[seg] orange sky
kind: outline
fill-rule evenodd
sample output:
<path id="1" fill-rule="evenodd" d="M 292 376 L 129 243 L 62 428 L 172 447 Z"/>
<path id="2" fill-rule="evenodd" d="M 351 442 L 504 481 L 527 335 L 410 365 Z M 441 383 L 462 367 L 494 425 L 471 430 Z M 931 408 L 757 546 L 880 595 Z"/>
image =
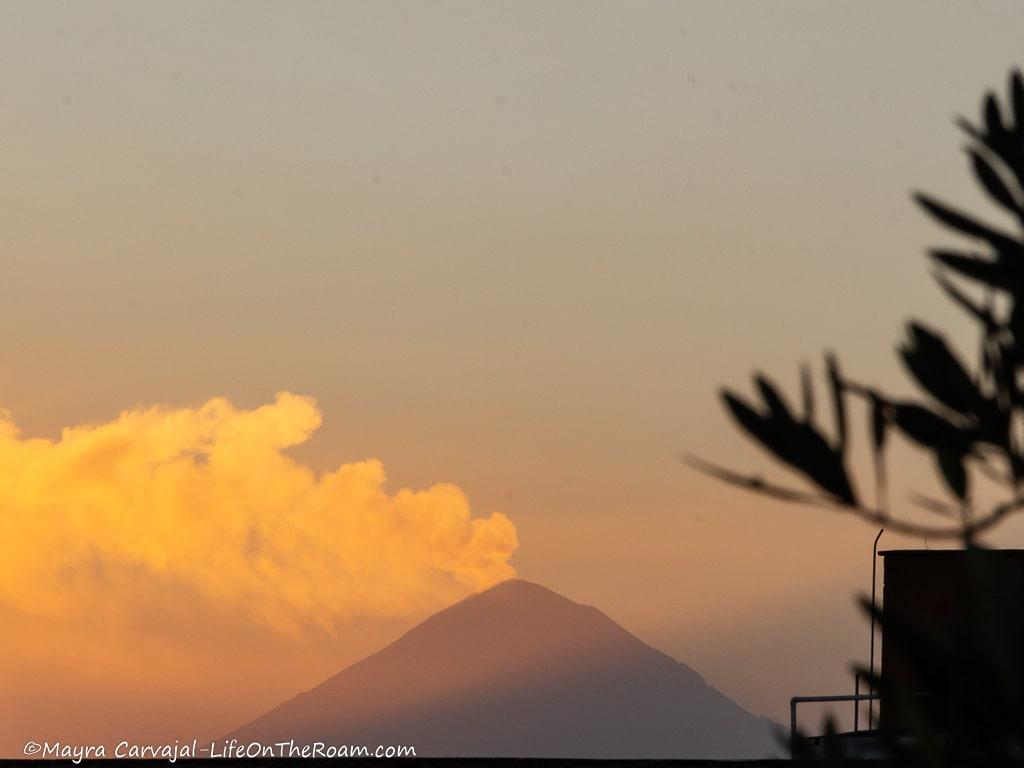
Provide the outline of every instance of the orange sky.
<path id="1" fill-rule="evenodd" d="M 0 750 L 37 731 L 73 735 L 229 728 L 379 646 L 420 618 L 475 588 L 514 572 L 602 610 L 754 711 L 784 720 L 790 695 L 846 691 L 849 659 L 865 654 L 867 630 L 850 599 L 866 587 L 873 531 L 853 521 L 755 499 L 685 470 L 676 459 L 683 449 L 757 470 L 769 465 L 730 428 L 713 395 L 721 382 L 742 388 L 755 365 L 794 385 L 797 361 L 835 346 L 851 373 L 897 390 L 907 386 L 891 352 L 909 313 L 970 338 L 928 279 L 922 251 L 946 237 L 913 208 L 907 191 L 920 187 L 967 206 L 978 204 L 950 117 L 975 112 L 982 89 L 1001 85 L 1019 50 L 1016 4 L 899 3 L 272 4 L 5 3 L 0 31 L 0 163 L 5 171 L 0 219 L 0 407 L 10 411 L 0 435 L 0 555 Z M 924 481 L 926 462 L 897 451 L 903 490 Z M 1024 546 L 1024 528 L 1014 521 L 998 534 L 999 544 Z"/>

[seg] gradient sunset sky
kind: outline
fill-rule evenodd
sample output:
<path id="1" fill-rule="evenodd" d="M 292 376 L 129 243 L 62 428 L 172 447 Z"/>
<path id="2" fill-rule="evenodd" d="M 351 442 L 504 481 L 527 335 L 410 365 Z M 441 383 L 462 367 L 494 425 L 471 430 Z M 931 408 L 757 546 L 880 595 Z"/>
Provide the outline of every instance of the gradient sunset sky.
<path id="1" fill-rule="evenodd" d="M 699 475 L 678 462 L 684 449 L 743 469 L 774 470 L 729 424 L 714 395 L 721 383 L 744 389 L 755 366 L 794 386 L 798 363 L 834 346 L 850 373 L 898 392 L 909 387 L 892 351 L 911 313 L 950 330 L 967 350 L 971 333 L 929 280 L 924 248 L 950 240 L 911 204 L 911 188 L 981 209 L 952 117 L 975 115 L 984 89 L 1004 89 L 1009 67 L 1021 63 L 1019 2 L 710 2 L 672 3 L 135 3 L 0 3 L 0 410 L 0 624 L 0 751 L 14 751 L 25 739 L 220 734 L 390 641 L 420 618 L 513 573 L 602 610 L 647 642 L 688 664 L 748 709 L 784 721 L 790 695 L 849 692 L 849 661 L 866 657 L 868 631 L 852 597 L 868 589 L 872 530 L 854 520 L 758 499 Z M 928 491 L 928 462 L 897 449 L 894 470 Z M 1009 522 L 992 541 L 1024 547 L 1024 524 Z M 925 546 L 886 535 L 883 545 Z"/>

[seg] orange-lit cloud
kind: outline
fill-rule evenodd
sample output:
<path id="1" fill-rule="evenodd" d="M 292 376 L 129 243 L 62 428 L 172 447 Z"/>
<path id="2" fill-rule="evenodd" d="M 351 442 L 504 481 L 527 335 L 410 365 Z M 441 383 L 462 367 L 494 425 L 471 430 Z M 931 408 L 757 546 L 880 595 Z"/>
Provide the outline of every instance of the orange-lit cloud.
<path id="1" fill-rule="evenodd" d="M 0 600 L 30 616 L 54 619 L 96 610 L 118 598 L 108 588 L 126 574 L 187 590 L 212 603 L 244 607 L 261 623 L 288 630 L 313 624 L 329 631 L 352 616 L 402 617 L 439 605 L 515 574 L 508 561 L 517 544 L 514 525 L 502 514 L 473 518 L 465 495 L 454 485 L 438 484 L 426 490 L 386 492 L 383 464 L 376 460 L 356 462 L 319 476 L 281 451 L 306 441 L 322 422 L 314 399 L 281 392 L 273 404 L 242 411 L 219 397 L 198 408 L 152 408 L 126 411 L 109 423 L 66 428 L 59 440 L 23 439 L 7 414 L 0 415 Z"/>
<path id="2" fill-rule="evenodd" d="M 108 423 L 65 428 L 59 440 L 22 438 L 8 414 L 0 411 L 0 682 L 0 755 L 12 756 L 29 737 L 119 739 L 131 734 L 162 738 L 216 736 L 379 646 L 411 623 L 470 593 L 515 575 L 509 560 L 517 545 L 516 529 L 506 516 L 473 517 L 465 495 L 454 484 L 388 493 L 382 463 L 371 458 L 319 475 L 283 452 L 306 441 L 322 421 L 313 399 L 282 392 L 272 404 L 245 411 L 218 397 L 197 408 L 158 407 L 125 411 Z"/>

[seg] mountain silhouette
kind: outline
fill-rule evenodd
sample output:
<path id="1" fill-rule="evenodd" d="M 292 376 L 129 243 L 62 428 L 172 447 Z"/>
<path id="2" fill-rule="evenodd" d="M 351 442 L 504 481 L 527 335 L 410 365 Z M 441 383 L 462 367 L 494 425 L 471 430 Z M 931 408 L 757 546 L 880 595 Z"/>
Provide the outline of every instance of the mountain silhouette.
<path id="1" fill-rule="evenodd" d="M 763 757 L 778 752 L 771 721 L 754 716 L 708 684 L 689 667 L 648 646 L 593 607 L 577 604 L 539 585 L 520 580 L 509 580 L 469 597 L 428 618 L 393 643 L 228 735 L 244 743 L 252 741 L 367 745 L 413 745 L 418 756 L 461 757 L 702 758 Z"/>

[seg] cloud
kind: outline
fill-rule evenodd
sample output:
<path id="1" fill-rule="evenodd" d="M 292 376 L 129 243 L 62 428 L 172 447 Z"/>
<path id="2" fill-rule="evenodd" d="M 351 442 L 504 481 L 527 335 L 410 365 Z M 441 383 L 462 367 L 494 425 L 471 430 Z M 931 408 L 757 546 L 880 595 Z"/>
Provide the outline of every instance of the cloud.
<path id="1" fill-rule="evenodd" d="M 273 403 L 245 411 L 218 397 L 197 408 L 157 407 L 125 411 L 108 423 L 65 428 L 59 440 L 24 439 L 7 413 L 0 413 L 0 608 L 34 621 L 74 622 L 99 615 L 122 621 L 142 590 L 181 595 L 227 611 L 243 611 L 260 625 L 291 634 L 313 628 L 334 634 L 346 621 L 360 617 L 398 618 L 416 616 L 514 575 L 509 559 L 517 545 L 516 529 L 506 516 L 473 517 L 466 496 L 454 485 L 440 483 L 424 490 L 386 491 L 384 466 L 375 458 L 345 465 L 320 476 L 282 451 L 305 442 L 322 422 L 313 399 L 281 392 Z"/>
<path id="2" fill-rule="evenodd" d="M 129 737 L 146 741 L 218 736 L 381 646 L 416 621 L 474 591 L 515 575 L 509 560 L 517 545 L 516 529 L 506 516 L 474 517 L 463 492 L 450 483 L 388 493 L 383 463 L 374 459 L 350 463 L 319 475 L 284 452 L 308 440 L 322 422 L 313 399 L 281 392 L 273 403 L 245 411 L 218 397 L 197 408 L 157 407 L 124 411 L 111 422 L 65 428 L 59 440 L 23 438 L 7 412 L 0 412 L 0 727 L 0 756 L 15 757 L 29 737 L 112 744 Z"/>

